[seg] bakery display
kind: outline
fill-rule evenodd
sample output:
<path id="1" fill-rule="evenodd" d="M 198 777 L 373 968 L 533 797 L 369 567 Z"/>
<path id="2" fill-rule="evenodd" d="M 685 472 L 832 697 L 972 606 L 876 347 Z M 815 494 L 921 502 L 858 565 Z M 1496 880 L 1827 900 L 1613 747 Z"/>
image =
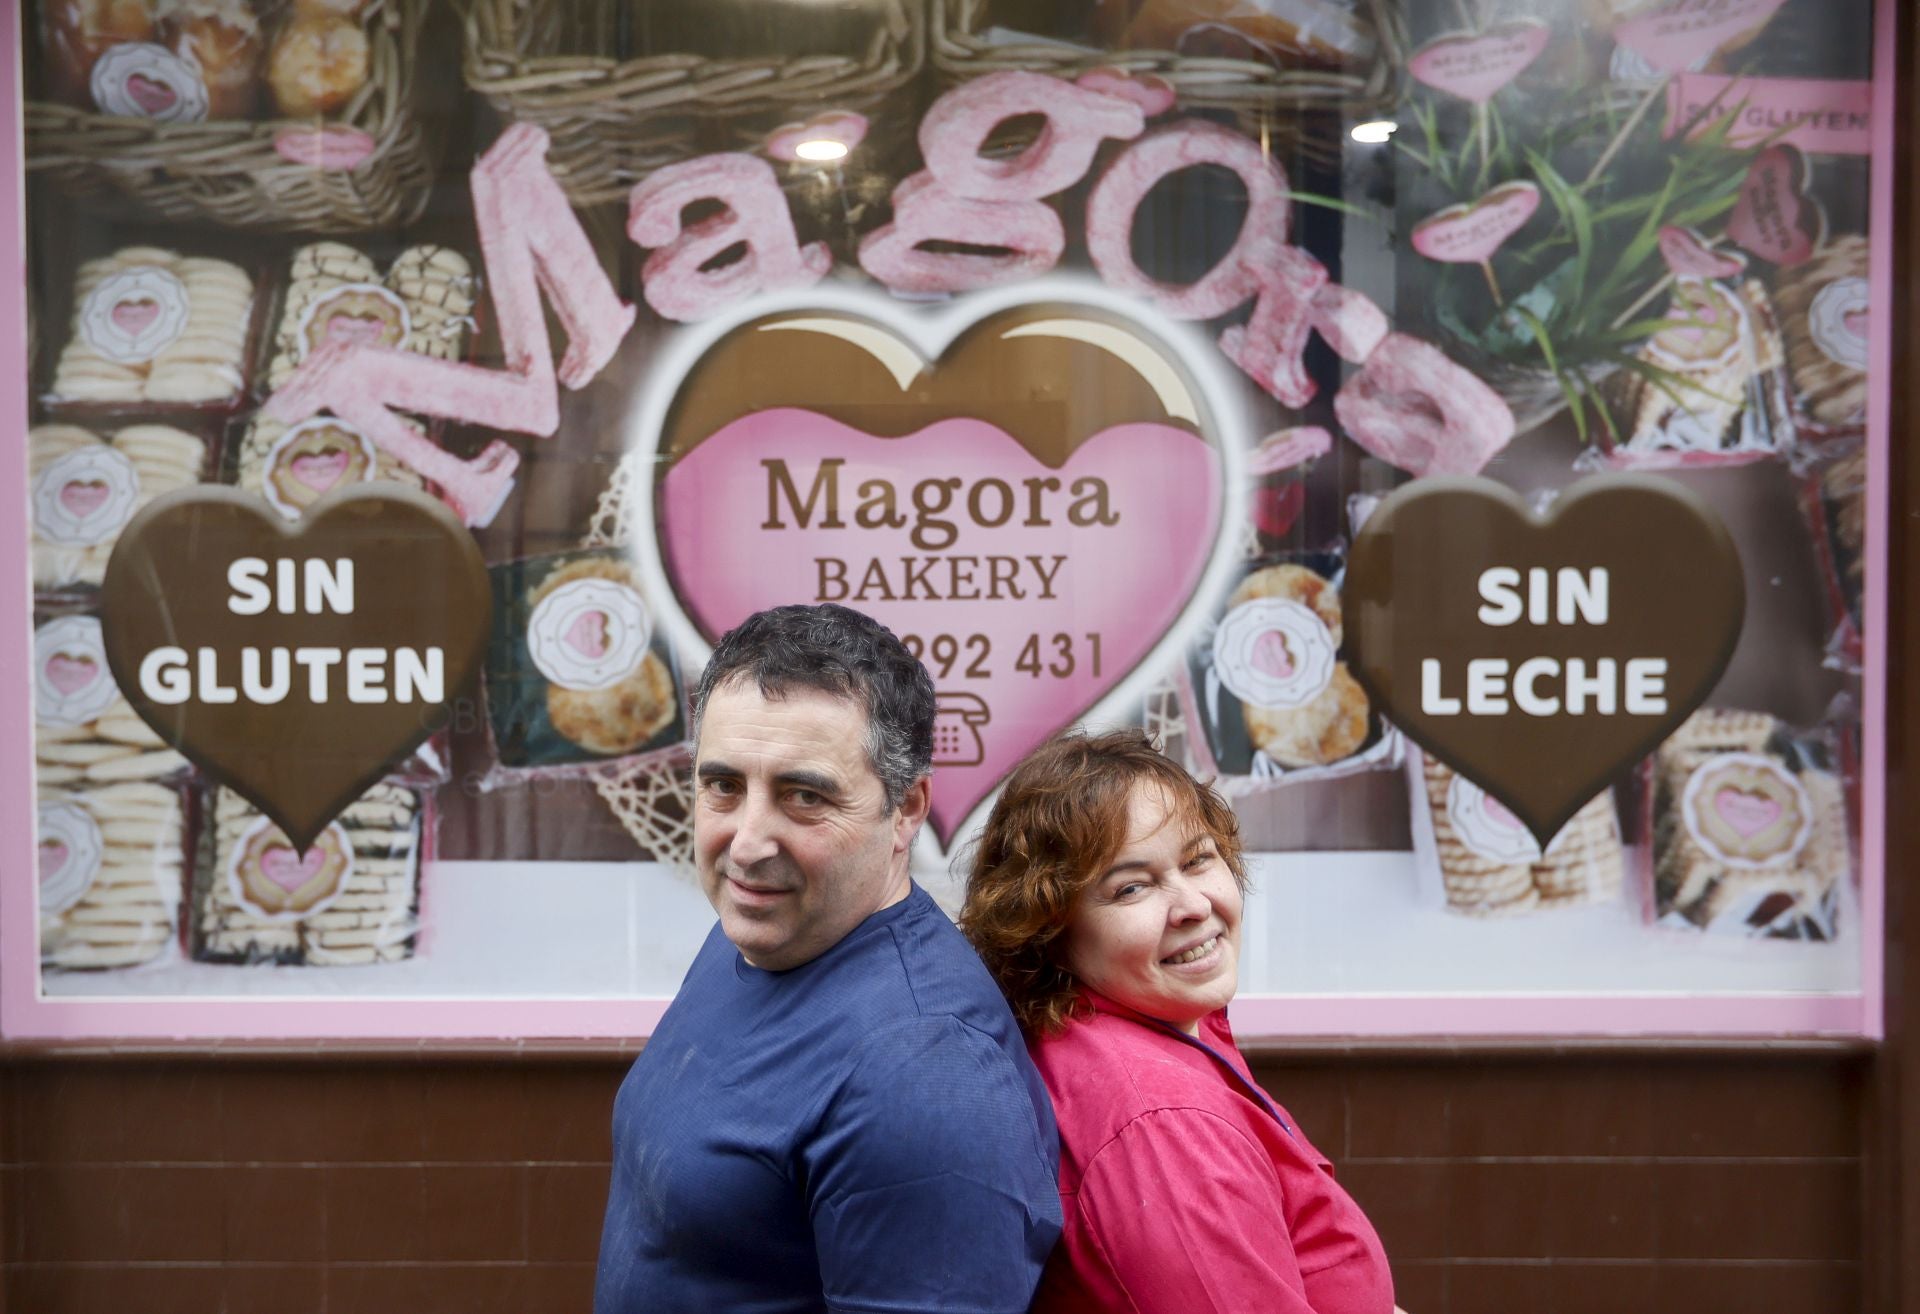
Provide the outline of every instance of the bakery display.
<path id="1" fill-rule="evenodd" d="M 1819 746 L 1766 713 L 1706 708 L 1694 714 L 1658 750 L 1651 763 L 1651 797 L 1654 909 L 1661 925 L 1737 936 L 1830 941 L 1837 932 L 1840 893 L 1850 871 L 1847 811 L 1840 777 L 1827 766 Z"/>
<path id="2" fill-rule="evenodd" d="M 232 791 L 214 788 L 204 802 L 207 818 L 195 860 L 189 928 L 192 958 L 213 963 L 335 966 L 397 961 L 412 956 L 417 938 L 422 814 L 421 796 L 403 786 L 382 783 L 348 806 L 304 851 L 296 851 L 280 829 Z"/>
<path id="3" fill-rule="evenodd" d="M 135 423 L 106 436 L 72 425 L 50 424 L 33 427 L 28 434 L 33 579 L 35 590 L 44 593 L 100 584 L 119 532 L 139 509 L 160 495 L 201 482 L 208 460 L 203 439 L 165 425 Z"/>
<path id="4" fill-rule="evenodd" d="M 68 341 L 58 356 L 48 400 L 61 403 L 140 404 L 220 404 L 235 401 L 244 390 L 255 290 L 252 280 L 240 267 L 220 259 L 184 256 L 158 247 L 128 247 L 81 264 L 73 284 L 74 310 Z"/>
<path id="5" fill-rule="evenodd" d="M 44 967 L 66 970 L 124 968 L 148 963 L 174 952 L 186 837 L 183 803 L 176 789 L 150 781 L 124 781 L 76 789 L 48 788 L 42 782 L 36 823 L 40 960 Z"/>
<path id="6" fill-rule="evenodd" d="M 88 615 L 63 615 L 45 621 L 35 629 L 33 644 L 36 776 L 39 785 L 80 788 L 133 780 L 154 780 L 174 776 L 187 768 L 185 759 L 162 741 L 131 709 L 109 670 L 98 618 Z"/>
<path id="7" fill-rule="evenodd" d="M 1867 238 L 1857 233 L 1833 238 L 1806 263 L 1782 273 L 1773 295 L 1786 339 L 1790 377 L 1798 408 L 1808 420 L 1827 429 L 1858 428 L 1865 420 L 1870 342 L 1869 327 L 1871 292 L 1868 280 L 1869 254 Z"/>
<path id="8" fill-rule="evenodd" d="M 499 763 L 507 768 L 560 767 L 672 749 L 684 738 L 683 698 L 675 664 L 623 552 L 589 551 L 511 563 L 494 569 L 495 625 L 486 668 L 486 702 Z"/>

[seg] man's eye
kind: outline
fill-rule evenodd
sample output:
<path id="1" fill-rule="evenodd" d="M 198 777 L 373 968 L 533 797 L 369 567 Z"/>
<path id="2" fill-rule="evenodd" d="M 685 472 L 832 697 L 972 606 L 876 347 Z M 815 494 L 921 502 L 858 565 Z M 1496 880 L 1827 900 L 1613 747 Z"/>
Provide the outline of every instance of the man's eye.
<path id="1" fill-rule="evenodd" d="M 739 782 L 729 779 L 716 777 L 709 778 L 703 782 L 706 792 L 716 797 L 729 798 L 738 794 L 740 790 Z"/>
<path id="2" fill-rule="evenodd" d="M 814 791 L 803 789 L 798 789 L 791 792 L 788 797 L 795 805 L 804 808 L 810 808 L 822 805 L 825 801 L 823 797 Z"/>

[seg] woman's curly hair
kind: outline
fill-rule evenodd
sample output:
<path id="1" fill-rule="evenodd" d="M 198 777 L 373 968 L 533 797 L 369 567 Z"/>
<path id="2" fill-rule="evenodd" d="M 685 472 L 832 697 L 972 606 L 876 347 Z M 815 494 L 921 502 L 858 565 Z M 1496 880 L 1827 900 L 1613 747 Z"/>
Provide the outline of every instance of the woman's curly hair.
<path id="1" fill-rule="evenodd" d="M 1069 731 L 1036 749 L 1009 777 L 973 849 L 960 925 L 998 984 L 1020 1025 L 1031 1035 L 1057 1031 L 1075 1011 L 1079 985 L 1062 962 L 1062 938 L 1080 894 L 1105 871 L 1128 839 L 1130 794 L 1137 783 L 1153 783 L 1166 793 L 1172 818 L 1209 835 L 1244 893 L 1247 883 L 1237 820 L 1222 796 L 1161 753 L 1144 731 L 1126 730 L 1094 735 Z"/>

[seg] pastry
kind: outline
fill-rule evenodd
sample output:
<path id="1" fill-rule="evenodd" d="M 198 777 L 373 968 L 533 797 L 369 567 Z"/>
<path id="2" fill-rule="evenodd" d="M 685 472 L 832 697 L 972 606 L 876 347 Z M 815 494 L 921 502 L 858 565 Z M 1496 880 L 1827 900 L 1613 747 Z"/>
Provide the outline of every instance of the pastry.
<path id="1" fill-rule="evenodd" d="M 1253 748 L 1283 768 L 1325 765 L 1353 755 L 1367 741 L 1371 710 L 1365 693 L 1336 654 L 1343 637 L 1338 591 L 1330 580 L 1303 565 L 1281 564 L 1255 569 L 1237 587 L 1213 633 L 1212 676 L 1240 701 L 1241 719 Z"/>
<path id="2" fill-rule="evenodd" d="M 158 958 L 174 947 L 184 851 L 184 814 L 177 791 L 152 782 L 127 782 L 76 789 L 41 788 L 37 821 L 40 955 L 43 966 L 58 969 L 98 969 L 136 966 Z"/>
<path id="3" fill-rule="evenodd" d="M 236 398 L 245 386 L 244 368 L 254 294 L 253 283 L 239 267 L 217 259 L 183 256 L 155 247 L 132 247 L 82 264 L 75 281 L 75 310 L 70 338 L 59 357 L 50 393 L 54 401 L 106 403 L 216 403 Z"/>
<path id="4" fill-rule="evenodd" d="M 381 783 L 346 808 L 303 853 L 295 850 L 280 829 L 232 791 L 215 789 L 207 802 L 208 821 L 196 861 L 190 930 L 193 958 L 205 962 L 339 965 L 396 961 L 413 955 L 418 927 L 418 887 L 421 816 L 420 796 L 397 785 Z"/>
<path id="5" fill-rule="evenodd" d="M 28 432 L 34 587 L 41 592 L 100 584 L 117 536 L 136 511 L 159 495 L 200 482 L 207 454 L 202 439 L 163 425 L 132 425 L 105 440 L 84 429 L 68 425 L 41 425 Z"/>
<path id="6" fill-rule="evenodd" d="M 1754 449 L 1770 445 L 1765 415 L 1753 415 L 1749 402 L 1762 375 L 1783 365 L 1784 353 L 1773 309 L 1759 283 L 1748 279 L 1736 290 L 1723 283 L 1692 277 L 1675 279 L 1667 326 L 1650 337 L 1637 356 L 1648 370 L 1622 369 L 1602 385 L 1627 451 L 1717 452 L 1733 448 Z"/>
<path id="7" fill-rule="evenodd" d="M 340 109 L 355 97 L 370 77 L 370 51 L 367 35 L 352 19 L 315 7 L 301 9 L 280 30 L 268 56 L 266 77 L 281 115 L 302 118 L 325 115 Z"/>
<path id="8" fill-rule="evenodd" d="M 168 747 L 134 711 L 120 692 L 108 667 L 99 620 L 93 616 L 67 615 L 48 620 L 36 629 L 34 639 L 36 777 L 41 785 L 81 788 L 108 782 L 160 779 L 183 771 L 187 764 L 178 752 Z"/>
<path id="9" fill-rule="evenodd" d="M 1352 5 L 1334 0 L 1147 0 L 1142 4 L 1106 0 L 1100 6 L 1103 35 L 1125 48 L 1176 51 L 1189 56 L 1259 61 L 1287 68 L 1301 65 L 1338 66 L 1368 54 L 1374 45 L 1370 34 L 1355 16 Z"/>
<path id="10" fill-rule="evenodd" d="M 95 64 L 108 49 L 119 44 L 149 42 L 155 34 L 155 19 L 148 0 L 49 0 L 41 6 L 44 26 L 46 93 L 52 99 L 84 109 L 95 109 L 91 79 Z"/>
<path id="11" fill-rule="evenodd" d="M 1828 940 L 1834 936 L 1839 886 L 1851 867 L 1844 797 L 1837 777 L 1817 765 L 1779 722 L 1762 714 L 1708 709 L 1695 713 L 1655 754 L 1652 773 L 1655 909 L 1663 924 L 1737 935 Z"/>
<path id="12" fill-rule="evenodd" d="M 1802 412 L 1817 424 L 1833 428 L 1863 424 L 1866 411 L 1870 300 L 1868 241 L 1863 235 L 1851 234 L 1829 240 L 1807 263 L 1781 272 L 1773 297 L 1786 339 L 1788 364 L 1793 388 Z"/>
<path id="13" fill-rule="evenodd" d="M 313 349 L 330 341 L 353 340 L 394 347 L 442 359 L 457 359 L 464 354 L 473 322 L 474 280 L 467 259 L 449 248 L 423 245 L 406 249 L 382 275 L 374 260 L 343 243 L 323 242 L 301 248 L 291 261 L 288 289 L 273 336 L 273 352 L 265 373 L 268 388 L 280 387 Z M 290 428 L 264 415 L 253 420 L 240 444 L 235 475 L 240 486 L 260 493 L 291 519 L 333 489 L 375 479 L 423 487 L 419 474 L 343 420 L 323 414 Z M 417 422 L 406 421 L 415 432 L 426 432 Z"/>
<path id="14" fill-rule="evenodd" d="M 161 28 L 173 53 L 196 66 L 205 90 L 207 119 L 251 118 L 259 87 L 259 73 L 264 44 L 260 23 L 250 6 L 238 0 L 167 0 Z"/>
<path id="15" fill-rule="evenodd" d="M 1624 853 L 1610 790 L 1600 793 L 1569 820 L 1543 850 L 1535 838 L 1509 809 L 1445 765 L 1423 754 L 1421 760 L 1425 794 L 1448 910 L 1473 915 L 1494 915 L 1618 899 L 1623 883 Z"/>

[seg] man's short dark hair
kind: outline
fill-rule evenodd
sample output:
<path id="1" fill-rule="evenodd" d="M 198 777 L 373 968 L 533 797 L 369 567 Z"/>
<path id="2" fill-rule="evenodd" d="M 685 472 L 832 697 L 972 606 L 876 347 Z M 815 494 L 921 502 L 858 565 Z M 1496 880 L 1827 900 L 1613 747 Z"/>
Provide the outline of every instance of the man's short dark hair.
<path id="1" fill-rule="evenodd" d="M 750 679 L 764 698 L 777 699 L 795 689 L 813 689 L 859 704 L 865 709 L 868 728 L 866 750 L 870 768 L 882 783 L 888 812 L 896 808 L 914 783 L 931 771 L 936 694 L 926 667 L 883 625 L 858 611 L 832 604 L 782 606 L 753 614 L 719 640 L 691 697 L 695 740 L 707 701 L 717 687 Z"/>

